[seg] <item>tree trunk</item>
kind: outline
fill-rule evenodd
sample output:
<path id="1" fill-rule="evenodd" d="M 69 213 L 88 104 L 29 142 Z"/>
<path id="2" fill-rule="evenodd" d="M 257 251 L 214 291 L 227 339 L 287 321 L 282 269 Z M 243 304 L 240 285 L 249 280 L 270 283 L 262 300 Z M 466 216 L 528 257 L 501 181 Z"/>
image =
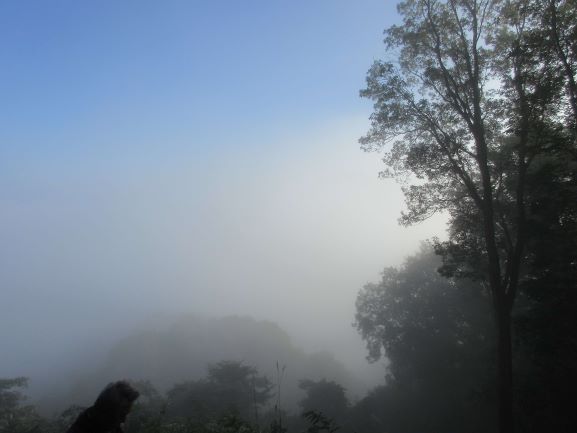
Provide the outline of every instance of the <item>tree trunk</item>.
<path id="1" fill-rule="evenodd" d="M 497 379 L 498 399 L 498 433 L 514 433 L 513 401 L 512 360 L 511 325 L 511 311 L 515 295 L 506 295 L 503 281 L 502 283 L 500 262 L 495 233 L 495 221 L 493 205 L 494 199 L 488 161 L 488 147 L 486 143 L 483 128 L 479 126 L 476 133 L 478 160 L 483 186 L 483 205 L 481 209 L 484 219 L 484 232 L 489 268 L 489 278 L 496 320 L 497 334 L 497 365 L 498 375 Z M 483 125 L 480 114 L 478 118 L 479 125 Z M 509 282 L 511 288 L 515 286 L 516 282 Z"/>
<path id="2" fill-rule="evenodd" d="M 496 314 L 498 347 L 497 351 L 498 381 L 498 429 L 499 433 L 514 433 L 513 405 L 513 385 L 512 362 L 511 320 L 511 310 L 502 305 Z"/>

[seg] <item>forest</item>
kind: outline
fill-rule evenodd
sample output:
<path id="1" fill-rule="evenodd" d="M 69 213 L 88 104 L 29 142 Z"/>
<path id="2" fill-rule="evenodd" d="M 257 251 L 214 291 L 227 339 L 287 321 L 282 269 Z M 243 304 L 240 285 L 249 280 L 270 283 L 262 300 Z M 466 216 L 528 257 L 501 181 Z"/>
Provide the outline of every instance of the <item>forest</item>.
<path id="1" fill-rule="evenodd" d="M 186 317 L 163 332 L 136 334 L 118 342 L 101 365 L 79 377 L 74 388 L 48 403 L 27 399 L 28 377 L 0 378 L 0 433 L 64 433 L 82 411 L 90 405 L 109 381 L 126 379 L 140 394 L 124 426 L 124 433 L 263 433 L 330 432 L 357 433 L 571 432 L 577 424 L 577 218 L 577 0 L 406 0 L 397 5 L 401 21 L 384 31 L 385 56 L 370 67 L 360 96 L 374 103 L 368 132 L 359 140 L 362 150 L 379 154 L 385 167 L 379 176 L 397 180 L 404 194 L 405 208 L 398 220 L 401 226 L 416 225 L 439 213 L 447 215 L 447 236 L 429 239 L 400 265 L 384 267 L 380 279 L 358 289 L 353 326 L 366 347 L 367 361 L 382 365 L 382 382 L 361 390 L 353 374 L 327 353 L 308 354 L 298 348 L 277 324 L 239 317 L 208 320 Z M 201 356 L 195 351 L 200 347 L 212 355 Z"/>

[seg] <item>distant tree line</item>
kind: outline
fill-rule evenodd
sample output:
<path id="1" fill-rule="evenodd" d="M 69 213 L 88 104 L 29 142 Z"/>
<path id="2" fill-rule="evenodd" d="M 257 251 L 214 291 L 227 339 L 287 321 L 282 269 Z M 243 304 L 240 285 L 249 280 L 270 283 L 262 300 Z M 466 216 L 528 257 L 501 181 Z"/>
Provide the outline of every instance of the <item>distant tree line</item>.
<path id="1" fill-rule="evenodd" d="M 305 393 L 300 405 L 302 414 L 290 414 L 282 409 L 280 400 L 274 398 L 280 384 L 273 384 L 255 368 L 236 361 L 221 361 L 208 367 L 207 376 L 203 379 L 176 384 L 163 395 L 148 381 L 134 381 L 131 385 L 141 393 L 124 427 L 125 433 L 148 433 L 261 432 L 281 433 L 291 431 L 309 431 L 314 432 L 329 431 L 338 427 L 337 422 L 344 422 L 349 405 L 344 388 L 332 381 L 302 379 L 300 387 Z M 33 405 L 27 404 L 24 392 L 28 382 L 26 378 L 0 379 L 0 433 L 63 433 L 85 408 L 74 404 L 56 416 L 51 417 L 41 416 Z"/>
<path id="2" fill-rule="evenodd" d="M 406 260 L 401 268 L 386 268 L 379 283 L 369 283 L 359 292 L 355 325 L 366 342 L 371 361 L 387 357 L 386 384 L 375 388 L 359 401 L 350 402 L 342 385 L 326 380 L 302 380 L 299 385 L 304 395 L 300 403 L 300 413 L 287 413 L 277 396 L 282 393 L 281 384 L 272 382 L 253 367 L 237 361 L 223 361 L 210 365 L 204 378 L 178 383 L 162 394 L 148 381 L 132 382 L 141 395 L 126 424 L 125 433 L 150 433 L 224 431 L 294 432 L 338 430 L 342 432 L 487 432 L 496 430 L 497 420 L 494 408 L 498 393 L 493 378 L 496 367 L 495 351 L 496 339 L 491 313 L 490 296 L 481 281 L 443 276 L 438 272 L 443 263 L 430 245 L 423 244 L 421 251 Z M 550 306 L 532 298 L 533 282 L 522 293 L 514 319 L 514 365 L 517 372 L 516 388 L 520 396 L 516 412 L 521 431 L 539 431 L 548 426 L 556 426 L 557 431 L 567 431 L 575 417 L 571 406 L 577 383 L 574 356 L 575 316 L 571 314 L 571 305 L 564 305 L 554 317 L 547 310 Z M 25 378 L 0 380 L 0 433 L 55 433 L 65 431 L 82 409 L 75 404 L 54 418 L 43 417 L 24 399 Z M 566 303 L 564 291 L 559 289 L 560 300 L 551 294 L 551 302 Z M 548 334 L 561 328 L 562 332 L 555 337 Z"/>

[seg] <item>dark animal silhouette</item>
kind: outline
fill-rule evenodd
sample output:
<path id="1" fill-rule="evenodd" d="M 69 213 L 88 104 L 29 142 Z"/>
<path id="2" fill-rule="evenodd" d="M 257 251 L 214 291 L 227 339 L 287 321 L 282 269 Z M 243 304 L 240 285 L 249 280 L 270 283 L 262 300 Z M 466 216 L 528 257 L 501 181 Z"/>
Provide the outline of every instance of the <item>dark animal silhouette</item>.
<path id="1" fill-rule="evenodd" d="M 131 385 L 124 381 L 119 381 L 110 384 L 102 391 L 93 405 L 82 412 L 66 433 L 123 433 L 122 425 L 130 411 L 135 400 L 138 398 L 139 394 Z"/>

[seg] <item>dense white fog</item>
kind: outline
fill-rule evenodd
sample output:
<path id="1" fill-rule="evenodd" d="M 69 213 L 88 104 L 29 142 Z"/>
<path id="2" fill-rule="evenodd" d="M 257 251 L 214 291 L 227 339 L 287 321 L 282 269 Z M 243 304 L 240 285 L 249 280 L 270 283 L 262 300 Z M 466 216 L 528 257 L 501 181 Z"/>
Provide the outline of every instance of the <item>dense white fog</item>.
<path id="1" fill-rule="evenodd" d="M 227 152 L 198 155 L 189 150 L 160 157 L 156 161 L 128 160 L 102 160 L 85 171 L 50 159 L 40 166 L 20 161 L 23 170 L 35 171 L 35 176 L 24 176 L 17 188 L 29 191 L 25 196 L 3 202 L 2 221 L 3 294 L 1 335 L 4 351 L 1 374 L 5 376 L 23 375 L 32 377 L 32 385 L 53 381 L 74 363 L 95 365 L 94 355 L 102 359 L 111 343 L 140 329 L 160 328 L 186 313 L 202 317 L 247 316 L 276 322 L 292 337 L 296 345 L 309 352 L 327 350 L 369 385 L 383 374 L 381 366 L 369 368 L 363 343 L 353 327 L 355 294 L 367 282 L 377 280 L 383 267 L 397 265 L 417 248 L 421 240 L 443 233 L 441 216 L 414 228 L 400 228 L 396 221 L 402 208 L 400 189 L 392 180 L 378 180 L 380 162 L 375 155 L 360 152 L 356 142 L 367 122 L 356 117 L 322 125 L 303 134 L 275 138 L 250 151 L 240 148 Z"/>

